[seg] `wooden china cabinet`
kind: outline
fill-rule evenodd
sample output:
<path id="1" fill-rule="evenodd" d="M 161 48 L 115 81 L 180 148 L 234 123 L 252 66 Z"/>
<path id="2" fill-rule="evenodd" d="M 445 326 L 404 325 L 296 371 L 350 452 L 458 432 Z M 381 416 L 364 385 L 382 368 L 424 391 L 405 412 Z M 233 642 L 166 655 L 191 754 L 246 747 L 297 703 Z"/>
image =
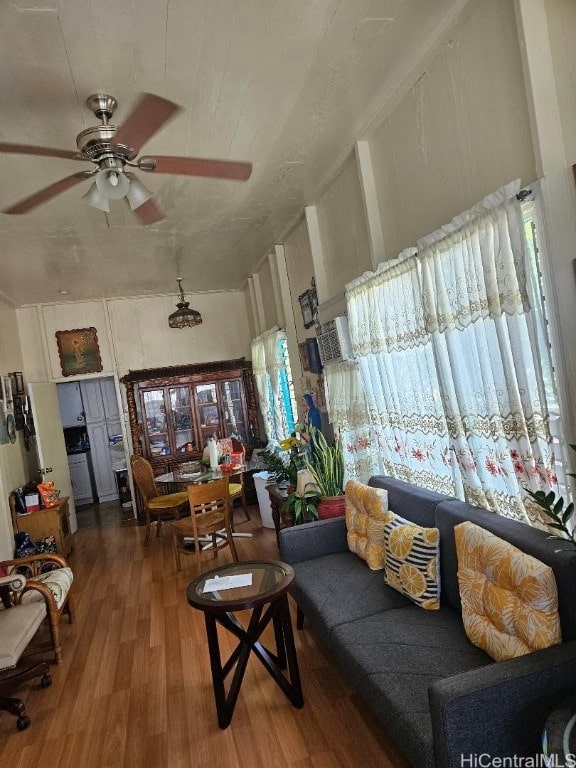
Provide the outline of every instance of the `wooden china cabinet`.
<path id="1" fill-rule="evenodd" d="M 156 475 L 169 471 L 178 463 L 201 457 L 207 438 L 213 435 L 217 437 L 235 437 L 247 446 L 259 444 L 259 429 L 251 362 L 241 359 L 131 371 L 120 380 L 126 387 L 131 433 L 134 452 L 144 456 L 150 461 Z"/>

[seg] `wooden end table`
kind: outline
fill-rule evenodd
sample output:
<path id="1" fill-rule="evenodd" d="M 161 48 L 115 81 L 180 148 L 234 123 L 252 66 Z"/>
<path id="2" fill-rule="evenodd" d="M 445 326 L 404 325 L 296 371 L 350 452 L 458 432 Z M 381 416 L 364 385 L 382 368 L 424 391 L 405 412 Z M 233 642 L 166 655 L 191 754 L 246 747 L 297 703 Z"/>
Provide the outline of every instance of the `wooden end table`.
<path id="1" fill-rule="evenodd" d="M 223 566 L 202 574 L 189 584 L 186 597 L 191 606 L 204 612 L 214 693 L 219 727 L 225 729 L 230 724 L 250 654 L 255 654 L 296 709 L 304 704 L 288 601 L 288 589 L 294 577 L 293 569 L 289 565 L 279 562 L 246 561 Z M 226 662 L 222 663 L 217 630 L 218 623 L 238 638 L 238 644 Z M 271 620 L 273 624 L 276 654 L 260 643 L 260 637 Z M 242 610 L 252 610 L 246 630 L 233 613 Z M 250 585 L 229 588 L 229 577 L 250 580 Z M 225 691 L 225 679 L 234 670 L 227 695 Z M 223 583 L 213 591 L 205 591 L 206 587 L 213 587 L 219 580 Z"/>

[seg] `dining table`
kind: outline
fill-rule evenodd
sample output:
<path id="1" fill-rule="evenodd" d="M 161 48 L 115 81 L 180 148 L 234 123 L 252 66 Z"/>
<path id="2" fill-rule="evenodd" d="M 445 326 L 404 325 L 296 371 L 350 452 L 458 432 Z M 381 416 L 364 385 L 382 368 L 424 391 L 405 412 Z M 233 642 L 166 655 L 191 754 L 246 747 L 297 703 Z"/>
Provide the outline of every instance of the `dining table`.
<path id="1" fill-rule="evenodd" d="M 165 486 L 166 493 L 176 492 L 185 488 L 189 485 L 207 483 L 216 480 L 221 479 L 226 476 L 230 478 L 240 475 L 249 470 L 246 464 L 235 465 L 229 471 L 222 471 L 220 467 L 212 469 L 203 465 L 187 465 L 187 463 L 183 463 L 172 470 L 155 477 L 156 484 Z M 236 532 L 233 525 L 233 536 L 239 538 L 252 538 L 253 534 L 248 532 Z"/>

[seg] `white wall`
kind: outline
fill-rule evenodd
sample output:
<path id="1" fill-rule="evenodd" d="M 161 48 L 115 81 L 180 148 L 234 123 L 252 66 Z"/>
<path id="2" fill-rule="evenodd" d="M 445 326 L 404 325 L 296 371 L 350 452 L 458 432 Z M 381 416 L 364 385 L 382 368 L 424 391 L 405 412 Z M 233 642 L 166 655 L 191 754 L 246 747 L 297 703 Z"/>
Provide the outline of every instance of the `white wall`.
<path id="1" fill-rule="evenodd" d="M 13 535 L 8 500 L 9 493 L 29 479 L 33 464 L 32 457 L 25 449 L 21 431 L 17 431 L 16 443 L 10 443 L 0 446 L 0 559 L 10 559 L 13 554 Z M 15 310 L 0 300 L 0 373 L 4 374 L 14 371 L 23 371 L 23 366 L 18 329 L 17 314 Z"/>
<path id="2" fill-rule="evenodd" d="M 75 328 L 96 327 L 103 367 L 101 375 L 116 374 L 120 377 L 130 370 L 227 359 L 250 356 L 250 335 L 244 294 L 241 290 L 187 295 L 190 306 L 202 313 L 203 323 L 193 328 L 173 329 L 168 326 L 168 316 L 175 308 L 175 296 L 159 296 L 45 305 L 21 308 L 18 312 L 24 347 L 24 367 L 28 380 L 65 380 L 62 374 L 55 335 L 56 331 L 70 330 Z"/>
<path id="3" fill-rule="evenodd" d="M 530 121 L 513 3 L 508 0 L 486 0 L 476 4 L 474 12 L 390 116 L 374 133 L 370 140 L 387 258 L 395 258 L 404 248 L 414 245 L 417 239 L 449 222 L 457 214 L 470 208 L 492 191 L 517 178 L 527 185 L 536 178 L 535 161 L 530 132 Z"/>

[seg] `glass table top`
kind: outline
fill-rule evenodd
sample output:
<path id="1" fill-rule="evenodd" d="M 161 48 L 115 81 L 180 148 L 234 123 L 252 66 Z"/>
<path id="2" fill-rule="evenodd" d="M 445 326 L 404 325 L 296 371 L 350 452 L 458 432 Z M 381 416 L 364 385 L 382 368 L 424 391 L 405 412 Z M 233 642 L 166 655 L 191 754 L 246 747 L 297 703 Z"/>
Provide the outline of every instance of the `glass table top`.
<path id="1" fill-rule="evenodd" d="M 189 484 L 204 483 L 220 479 L 225 476 L 232 477 L 247 470 L 246 465 L 240 465 L 227 472 L 223 472 L 220 468 L 213 470 L 201 465 L 200 466 L 183 464 L 171 471 L 155 477 L 155 482 L 161 484 L 167 484 L 178 483 Z"/>
<path id="2" fill-rule="evenodd" d="M 202 574 L 188 586 L 187 595 L 189 603 L 197 607 L 215 607 L 219 605 L 224 609 L 248 607 L 273 598 L 275 594 L 282 594 L 292 581 L 294 574 L 292 567 L 280 562 L 246 561 L 222 566 Z"/>

